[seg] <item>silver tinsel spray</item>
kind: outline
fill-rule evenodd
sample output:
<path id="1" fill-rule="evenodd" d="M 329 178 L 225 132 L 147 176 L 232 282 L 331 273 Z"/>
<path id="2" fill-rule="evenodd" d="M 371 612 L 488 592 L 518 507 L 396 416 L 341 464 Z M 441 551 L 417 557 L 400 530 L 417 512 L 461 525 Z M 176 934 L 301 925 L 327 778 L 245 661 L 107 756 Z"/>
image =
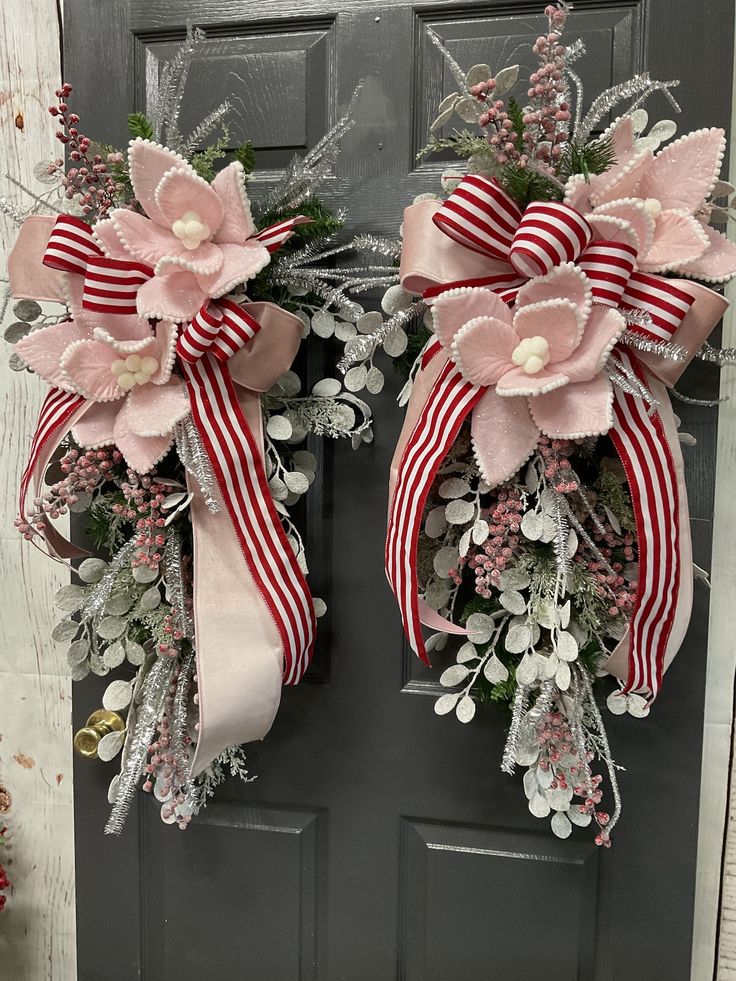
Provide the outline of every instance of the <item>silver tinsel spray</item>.
<path id="1" fill-rule="evenodd" d="M 174 430 L 177 452 L 183 465 L 187 471 L 197 482 L 208 510 L 212 513 L 217 513 L 220 509 L 216 494 L 216 479 L 208 456 L 198 432 L 190 416 L 176 424 Z"/>

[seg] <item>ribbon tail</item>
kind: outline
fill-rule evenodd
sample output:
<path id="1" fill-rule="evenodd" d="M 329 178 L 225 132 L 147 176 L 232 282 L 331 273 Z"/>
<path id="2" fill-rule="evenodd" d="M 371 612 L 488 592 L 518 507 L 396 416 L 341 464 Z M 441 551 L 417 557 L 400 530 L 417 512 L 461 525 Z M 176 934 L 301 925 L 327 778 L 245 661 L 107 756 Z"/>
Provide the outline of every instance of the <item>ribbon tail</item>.
<path id="1" fill-rule="evenodd" d="M 402 450 L 400 444 L 396 454 L 401 453 L 394 484 L 387 533 L 385 559 L 387 577 L 398 603 L 405 633 L 412 648 L 424 663 L 429 663 L 421 631 L 422 619 L 431 619 L 431 625 L 452 633 L 466 633 L 421 603 L 418 595 L 417 544 L 421 519 L 428 494 L 438 469 L 457 436 L 463 422 L 485 390 L 466 381 L 452 362 L 446 361 L 443 366 L 438 358 L 434 358 L 439 371 L 423 404 L 418 399 L 422 397 L 422 387 L 417 386 L 412 394 L 413 405 L 422 404 L 419 414 L 410 406 L 405 424 L 416 421 Z"/>
<path id="2" fill-rule="evenodd" d="M 191 772 L 199 773 L 227 746 L 265 736 L 278 706 L 278 693 L 273 694 L 276 676 L 282 684 L 298 684 L 310 661 L 316 629 L 311 594 L 282 526 L 270 494 L 260 448 L 226 366 L 209 353 L 194 364 L 183 362 L 193 417 L 213 467 L 225 510 L 216 516 L 208 513 L 200 500 L 191 514 L 195 528 L 195 624 L 200 712 L 200 732 Z M 248 412 L 255 427 L 260 427 L 259 400 L 253 395 L 254 404 Z M 247 655 L 231 651 L 234 636 L 247 645 Z M 235 537 L 221 529 L 225 511 L 235 532 Z"/>
<path id="3" fill-rule="evenodd" d="M 615 387 L 614 424 L 610 434 L 623 465 L 629 485 L 636 522 L 639 572 L 637 596 L 626 634 L 606 664 L 606 670 L 625 681 L 625 691 L 649 692 L 653 701 L 658 692 L 664 671 L 676 653 L 686 632 L 692 601 L 692 555 L 682 457 L 673 414 L 665 387 L 650 377 L 632 356 L 624 354 L 625 366 L 635 373 L 660 402 L 658 411 L 648 413 L 644 401 Z"/>
<path id="4" fill-rule="evenodd" d="M 90 403 L 75 393 L 66 392 L 58 388 L 52 388 L 48 393 L 41 407 L 35 433 L 31 445 L 31 452 L 20 482 L 18 509 L 20 521 L 26 522 L 25 506 L 31 483 L 37 496 L 40 491 L 43 475 L 54 453 L 73 425 L 86 411 Z M 75 546 L 47 522 L 43 534 L 50 557 L 57 559 L 71 559 L 89 555 L 88 551 Z"/>

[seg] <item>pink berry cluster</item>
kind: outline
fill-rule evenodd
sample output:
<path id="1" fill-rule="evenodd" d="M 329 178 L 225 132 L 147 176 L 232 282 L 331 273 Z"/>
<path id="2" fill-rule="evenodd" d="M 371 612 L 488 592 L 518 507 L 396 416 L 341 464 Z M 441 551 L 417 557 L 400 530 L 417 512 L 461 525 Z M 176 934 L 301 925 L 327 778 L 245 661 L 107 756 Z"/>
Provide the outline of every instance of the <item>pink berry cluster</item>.
<path id="1" fill-rule="evenodd" d="M 462 569 L 466 564 L 475 574 L 475 592 L 486 599 L 490 598 L 494 587 L 498 590 L 501 572 L 508 566 L 519 544 L 519 531 L 523 506 L 520 492 L 516 487 L 504 485 L 497 493 L 494 505 L 481 511 L 481 517 L 489 523 L 489 535 L 483 544 L 458 561 L 458 566 L 449 573 L 452 579 L 458 585 L 462 577 Z"/>
<path id="2" fill-rule="evenodd" d="M 475 98 L 488 105 L 479 119 L 480 126 L 488 129 L 487 140 L 490 146 L 494 149 L 497 162 L 501 164 L 515 163 L 520 166 L 526 166 L 527 157 L 521 154 L 516 147 L 517 134 L 512 121 L 508 114 L 505 104 L 502 100 L 489 101 L 489 97 L 492 96 L 497 84 L 493 77 L 487 80 L 472 86 L 469 91 Z"/>
<path id="3" fill-rule="evenodd" d="M 540 752 L 538 767 L 545 772 L 552 772 L 551 790 L 572 788 L 574 795 L 583 799 L 583 803 L 574 805 L 581 814 L 590 814 L 600 829 L 595 838 L 595 844 L 610 848 L 610 839 L 605 829 L 610 820 L 609 814 L 595 809 L 602 799 L 602 775 L 591 773 L 590 764 L 595 755 L 590 751 L 583 753 L 577 748 L 567 719 L 561 712 L 555 710 L 546 713 L 537 727 L 536 734 Z"/>
<path id="4" fill-rule="evenodd" d="M 56 134 L 57 139 L 66 146 L 70 160 L 79 165 L 68 169 L 62 179 L 66 199 L 77 198 L 84 214 L 103 218 L 116 204 L 116 199 L 124 190 L 124 186 L 107 165 L 123 162 L 122 153 L 108 153 L 104 161 L 100 154 L 89 155 L 93 142 L 76 128 L 80 120 L 77 114 L 70 112 L 66 100 L 73 90 L 71 85 L 64 83 L 55 93 L 59 104 L 49 107 L 50 114 L 58 120 L 60 127 Z M 57 160 L 49 164 L 48 172 L 52 174 L 64 171 L 64 160 Z"/>
<path id="5" fill-rule="evenodd" d="M 150 759 L 145 769 L 146 779 L 143 785 L 143 790 L 150 793 L 153 789 L 153 779 L 162 778 L 161 789 L 164 796 L 171 795 L 162 807 L 162 817 L 167 820 L 174 815 L 176 808 L 185 802 L 184 785 L 187 779 L 187 774 L 179 772 L 176 757 L 172 748 L 171 728 L 170 719 L 173 718 L 175 697 L 179 672 L 178 666 L 174 671 L 164 703 L 163 713 L 158 723 L 158 737 L 149 747 Z M 186 828 L 191 819 L 191 815 L 178 815 L 176 822 L 182 831 Z M 184 735 L 183 741 L 186 748 L 192 745 L 192 738 L 188 735 Z M 193 697 L 196 703 L 197 695 Z"/>
<path id="6" fill-rule="evenodd" d="M 613 571 L 612 574 L 584 541 L 580 541 L 578 550 L 573 561 L 584 566 L 587 572 L 595 581 L 595 591 L 598 597 L 610 604 L 606 610 L 611 618 L 630 615 L 634 607 L 638 585 L 637 580 L 627 581 L 623 574 L 624 564 L 616 559 L 616 554 L 622 554 L 626 563 L 636 561 L 635 536 L 629 531 L 617 533 L 607 519 L 599 518 L 601 528 L 597 527 L 588 516 L 582 523 L 596 546 L 598 551 Z"/>
<path id="7" fill-rule="evenodd" d="M 118 450 L 109 448 L 82 452 L 72 448 L 60 460 L 60 467 L 65 477 L 52 485 L 44 495 L 34 499 L 32 512 L 24 519 L 20 517 L 15 519 L 15 525 L 24 538 L 31 540 L 35 534 L 42 534 L 46 529 L 47 520 L 56 518 L 67 513 L 70 506 L 78 501 L 80 493 L 90 494 L 112 476 L 112 472 L 124 459 Z"/>
<path id="8" fill-rule="evenodd" d="M 552 174 L 562 154 L 562 145 L 569 139 L 569 123 L 571 116 L 569 105 L 561 98 L 566 88 L 563 79 L 566 49 L 559 41 L 568 14 L 563 7 L 550 5 L 544 10 L 550 24 L 547 35 L 539 36 L 533 46 L 533 51 L 539 58 L 539 67 L 530 75 L 530 86 L 527 93 L 530 101 L 528 109 L 523 118 L 525 128 L 523 136 L 529 155 L 543 171 Z"/>
<path id="9" fill-rule="evenodd" d="M 569 457 L 584 441 L 583 440 L 553 439 L 542 435 L 539 442 L 539 451 L 544 464 L 544 475 L 550 482 L 554 490 L 560 493 L 572 493 L 579 489 L 578 483 L 572 472 L 572 467 Z"/>
<path id="10" fill-rule="evenodd" d="M 161 548 L 165 545 L 166 538 L 165 531 L 166 522 L 160 508 L 166 497 L 166 486 L 157 482 L 155 476 L 150 474 L 140 475 L 129 468 L 126 478 L 121 484 L 121 490 L 125 498 L 125 504 L 116 503 L 110 509 L 116 514 L 135 522 L 136 534 L 135 540 L 136 548 L 131 561 L 132 568 L 145 566 L 156 570 L 162 558 Z"/>

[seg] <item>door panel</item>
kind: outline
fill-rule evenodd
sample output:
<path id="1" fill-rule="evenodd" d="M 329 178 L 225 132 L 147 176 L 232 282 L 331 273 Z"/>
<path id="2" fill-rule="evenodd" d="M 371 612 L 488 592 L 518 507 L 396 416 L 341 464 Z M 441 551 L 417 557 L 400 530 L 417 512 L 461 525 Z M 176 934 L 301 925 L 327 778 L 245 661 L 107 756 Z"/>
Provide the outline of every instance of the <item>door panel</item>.
<path id="1" fill-rule="evenodd" d="M 304 517 L 314 591 L 328 601 L 311 682 L 285 691 L 281 710 L 269 738 L 248 750 L 254 783 L 228 783 L 184 835 L 162 824 L 151 801 L 141 798 L 122 840 L 104 838 L 106 768 L 81 762 L 76 769 L 79 966 L 82 981 L 199 978 L 337 981 L 481 981 L 659 978 L 681 981 L 689 977 L 708 599 L 699 589 L 689 634 L 650 719 L 608 718 L 614 754 L 629 768 L 620 777 L 625 809 L 611 851 L 599 852 L 585 831 L 562 843 L 527 813 L 521 785 L 498 770 L 506 720 L 495 710 L 480 707 L 471 726 L 433 715 L 442 656 L 431 671 L 408 653 L 383 570 L 387 472 L 402 416 L 393 399 L 402 382 L 391 376 L 376 408 L 376 441 L 354 454 L 344 445 L 326 450 L 321 484 L 309 490 Z M 182 0 L 101 4 L 92 0 L 71 0 L 66 9 L 66 69 L 87 127 L 112 144 L 124 145 L 126 112 L 146 106 L 162 60 L 170 56 L 192 15 L 207 32 L 209 61 L 193 69 L 189 92 L 193 119 L 234 91 L 233 145 L 251 138 L 261 165 L 253 181 L 253 196 L 264 193 L 290 155 L 316 143 L 364 79 L 356 123 L 323 196 L 350 209 L 350 229 L 396 235 L 403 208 L 419 193 L 434 189 L 447 160 L 416 161 L 435 107 L 451 83 L 425 28 L 435 29 L 464 67 L 483 61 L 497 67 L 539 31 L 542 4 L 308 0 L 295 11 L 275 0 L 201 0 L 196 9 Z M 612 3 L 580 1 L 570 19 L 570 36 L 583 35 L 591 53 L 581 65 L 588 97 L 646 67 L 658 78 L 686 75 L 679 130 L 728 123 L 732 37 L 720 28 L 731 8 L 727 0 L 714 0 L 706 7 L 666 0 Z M 713 411 L 682 405 L 683 428 L 698 437 L 698 449 L 687 451 L 696 563 L 708 567 L 716 428 Z M 689 370 L 682 389 L 702 399 L 716 391 L 713 367 L 699 363 Z M 76 717 L 83 720 L 101 697 L 87 682 L 75 699 Z"/>

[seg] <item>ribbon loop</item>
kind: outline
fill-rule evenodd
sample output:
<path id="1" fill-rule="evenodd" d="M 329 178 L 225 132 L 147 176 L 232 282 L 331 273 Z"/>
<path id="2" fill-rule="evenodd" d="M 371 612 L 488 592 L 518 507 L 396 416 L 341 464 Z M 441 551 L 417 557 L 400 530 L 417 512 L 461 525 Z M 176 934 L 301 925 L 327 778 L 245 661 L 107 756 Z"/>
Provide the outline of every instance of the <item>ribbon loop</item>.
<path id="1" fill-rule="evenodd" d="M 528 204 L 515 233 L 508 255 L 510 263 L 517 272 L 529 278 L 550 272 L 554 266 L 570 261 L 574 261 L 592 240 L 593 234 L 588 222 L 574 209 L 564 203 L 551 201 L 541 201 Z"/>
<path id="2" fill-rule="evenodd" d="M 63 214 L 58 216 L 51 231 L 43 259 L 44 265 L 57 270 L 75 274 L 85 275 L 89 258 L 102 256 L 103 252 L 95 240 L 90 226 L 79 218 L 69 215 Z"/>
<path id="3" fill-rule="evenodd" d="M 618 308 L 636 263 L 637 251 L 628 243 L 599 240 L 595 240 L 588 245 L 579 256 L 577 264 L 585 273 L 591 285 L 594 302 L 613 307 Z"/>
<path id="4" fill-rule="evenodd" d="M 260 328 L 259 322 L 244 309 L 231 301 L 222 299 L 202 308 L 184 328 L 177 343 L 177 353 L 183 361 L 192 364 L 209 352 L 222 362 L 227 361 L 249 341 L 253 339 Z"/>
<path id="5" fill-rule="evenodd" d="M 518 206 L 495 181 L 479 175 L 466 175 L 432 218 L 434 223 L 450 238 L 473 251 L 493 258 L 507 261 L 515 232 L 522 218 L 522 213 Z"/>

